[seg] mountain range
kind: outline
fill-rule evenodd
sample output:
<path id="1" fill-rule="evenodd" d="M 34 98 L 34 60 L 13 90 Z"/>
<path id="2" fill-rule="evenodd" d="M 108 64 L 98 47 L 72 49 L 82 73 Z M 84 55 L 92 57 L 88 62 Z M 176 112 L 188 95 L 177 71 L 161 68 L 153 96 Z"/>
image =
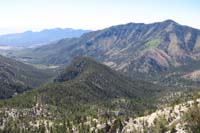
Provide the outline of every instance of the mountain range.
<path id="1" fill-rule="evenodd" d="M 59 28 L 55 28 L 53 29 L 47 29 L 40 31 L 36 32 L 30 31 L 26 31 L 22 33 L 17 33 L 2 35 L 0 35 L 0 45 L 12 46 L 17 47 L 23 47 L 38 46 L 50 43 L 64 38 L 70 38 L 79 37 L 83 34 L 87 32 L 89 32 L 89 30 L 73 29 L 69 28 L 63 29 Z"/>
<path id="2" fill-rule="evenodd" d="M 106 132 L 110 133 L 119 132 L 145 132 L 171 132 L 191 130 L 197 132 L 199 128 L 198 124 L 200 120 L 198 102 L 196 99 L 200 97 L 199 91 L 200 61 L 200 30 L 181 25 L 171 19 L 165 21 L 148 24 L 140 23 L 131 23 L 114 26 L 101 30 L 85 33 L 79 37 L 62 39 L 43 46 L 34 47 L 30 47 L 14 50 L 3 50 L 4 54 L 8 57 L 0 56 L 0 132 L 59 132 L 63 133 L 68 132 Z M 186 101 L 193 99 L 192 103 Z M 137 117 L 144 115 L 144 117 Z"/>
<path id="3" fill-rule="evenodd" d="M 198 79 L 191 76 L 185 76 L 188 75 L 193 75 L 200 70 L 197 67 L 200 61 L 200 30 L 181 25 L 172 20 L 166 20 L 166 21 L 149 24 L 139 23 L 130 23 L 123 25 L 114 26 L 101 30 L 90 32 L 83 35 L 79 38 L 63 39 L 55 43 L 31 49 L 27 49 L 15 52 L 15 53 L 8 56 L 20 60 L 24 60 L 29 63 L 51 65 L 59 65 L 68 64 L 75 56 L 87 56 L 92 57 L 99 61 L 116 70 L 126 73 L 130 76 L 134 76 L 136 73 L 140 73 L 137 75 L 143 75 L 150 78 L 147 78 L 156 81 L 155 77 L 159 77 L 160 82 L 172 80 L 174 76 L 179 77 L 178 80 L 183 82 L 187 79 L 194 81 L 198 81 Z M 192 68 L 185 71 L 181 71 L 186 67 Z M 162 79 L 158 76 L 163 74 Z M 176 81 L 170 81 L 175 83 Z M 177 70 L 182 72 L 177 72 Z M 153 75 L 157 74 L 157 76 Z"/>

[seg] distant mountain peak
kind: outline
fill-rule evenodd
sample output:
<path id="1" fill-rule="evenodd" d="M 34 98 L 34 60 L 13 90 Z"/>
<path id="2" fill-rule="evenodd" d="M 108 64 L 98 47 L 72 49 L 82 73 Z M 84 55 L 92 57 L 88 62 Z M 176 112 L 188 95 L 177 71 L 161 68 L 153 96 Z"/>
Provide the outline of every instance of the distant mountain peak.
<path id="1" fill-rule="evenodd" d="M 163 22 L 173 23 L 177 23 L 175 21 L 171 19 L 166 19 L 168 20 L 164 20 Z"/>
<path id="2" fill-rule="evenodd" d="M 166 20 L 160 23 L 169 25 L 171 24 L 174 25 L 178 25 L 178 23 L 173 20 L 169 19 Z"/>
<path id="3" fill-rule="evenodd" d="M 0 35 L 0 45 L 17 46 L 21 47 L 22 46 L 36 46 L 41 45 L 48 44 L 55 41 L 65 38 L 70 38 L 79 37 L 85 33 L 90 32 L 89 30 L 85 30 L 68 28 L 63 29 L 61 28 L 55 28 L 51 29 L 46 29 L 39 31 L 26 31 L 22 33 L 17 33 L 2 35 Z"/>
<path id="4" fill-rule="evenodd" d="M 33 31 L 29 30 L 24 32 L 22 33 L 33 33 Z"/>

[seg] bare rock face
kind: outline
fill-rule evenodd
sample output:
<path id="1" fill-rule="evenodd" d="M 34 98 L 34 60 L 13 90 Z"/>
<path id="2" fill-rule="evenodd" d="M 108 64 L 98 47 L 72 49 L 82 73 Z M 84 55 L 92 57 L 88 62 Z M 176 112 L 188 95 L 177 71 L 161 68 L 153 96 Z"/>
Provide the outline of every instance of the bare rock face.
<path id="1" fill-rule="evenodd" d="M 131 63 L 128 67 L 128 71 L 134 70 L 135 71 L 142 72 L 159 71 L 163 71 L 168 68 L 172 65 L 170 61 L 171 61 L 170 57 L 163 51 L 159 49 L 154 49 L 150 50 L 146 52 L 142 55 L 131 61 Z"/>
<path id="2" fill-rule="evenodd" d="M 183 78 L 192 80 L 196 81 L 200 81 L 200 70 L 195 70 L 197 71 L 194 71 L 183 76 Z"/>
<path id="3" fill-rule="evenodd" d="M 130 133 L 136 131 L 144 131 L 145 128 L 144 128 L 146 125 L 146 129 L 150 130 L 151 133 L 153 131 L 151 130 L 155 125 L 157 120 L 161 119 L 165 121 L 165 126 L 169 126 L 169 127 L 173 125 L 175 127 L 173 127 L 176 131 L 178 133 L 187 133 L 186 126 L 188 124 L 184 119 L 185 114 L 189 112 L 191 109 L 195 101 L 189 101 L 184 103 L 176 105 L 173 107 L 167 107 L 163 109 L 157 111 L 151 114 L 133 119 L 129 119 L 129 121 L 127 122 L 125 122 L 125 127 L 124 125 L 123 132 L 125 132 Z M 199 106 L 200 99 L 197 99 L 196 102 L 198 105 Z M 164 132 L 170 132 L 168 128 L 168 130 Z"/>

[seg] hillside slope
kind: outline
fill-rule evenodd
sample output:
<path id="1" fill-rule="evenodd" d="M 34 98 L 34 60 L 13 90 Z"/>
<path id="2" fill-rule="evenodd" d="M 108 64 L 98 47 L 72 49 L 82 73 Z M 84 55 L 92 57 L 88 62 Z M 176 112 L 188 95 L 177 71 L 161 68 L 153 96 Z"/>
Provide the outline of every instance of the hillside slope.
<path id="1" fill-rule="evenodd" d="M 37 69 L 31 66 L 2 56 L 0 56 L 0 98 L 6 98 L 10 97 L 16 93 L 19 93 L 32 88 L 35 87 L 37 87 L 45 82 L 54 75 L 49 70 L 48 72 L 46 71 Z"/>
<path id="2" fill-rule="evenodd" d="M 102 101 L 113 98 L 119 98 L 123 97 L 130 98 L 137 98 L 139 99 L 148 94 L 150 96 L 149 97 L 153 94 L 152 90 L 156 91 L 157 89 L 161 89 L 157 86 L 146 82 L 140 81 L 135 81 L 130 79 L 122 74 L 119 73 L 111 69 L 106 66 L 91 59 L 87 57 L 79 57 L 72 61 L 72 62 L 63 73 L 62 73 L 54 80 L 56 84 L 60 83 L 66 85 L 72 86 L 76 86 L 79 91 L 83 90 L 83 94 L 78 94 L 77 97 L 84 96 L 84 91 L 87 91 L 88 96 L 86 96 L 87 102 L 90 101 Z M 68 87 L 73 89 L 70 90 L 76 89 L 72 87 Z M 93 99 L 89 100 L 90 97 L 95 99 Z M 73 93 L 74 94 L 77 92 Z"/>
<path id="3" fill-rule="evenodd" d="M 36 103 L 55 106 L 58 108 L 61 108 L 70 112 L 75 108 L 86 106 L 98 105 L 103 109 L 104 104 L 106 108 L 114 109 L 116 105 L 117 109 L 119 109 L 121 103 L 122 105 L 122 109 L 126 111 L 135 108 L 132 112 L 136 113 L 138 109 L 142 110 L 147 107 L 154 107 L 150 104 L 142 107 L 142 104 L 145 104 L 144 100 L 153 100 L 160 92 L 163 88 L 159 86 L 146 82 L 142 81 L 136 81 L 129 78 L 113 70 L 108 67 L 97 62 L 89 58 L 85 57 L 78 57 L 69 65 L 65 71 L 55 78 L 54 83 L 49 83 L 39 88 L 34 90 L 15 97 L 12 99 L 8 100 L 8 105 L 11 101 L 11 107 L 26 107 L 30 107 L 35 106 Z M 121 101 L 120 99 L 128 99 L 123 102 L 118 104 L 113 104 L 114 100 Z M 22 99 L 28 99 L 22 102 L 18 102 Z M 131 100 L 134 104 L 130 105 Z M 128 104 L 127 106 L 123 106 L 124 104 Z M 6 107 L 6 100 L 4 104 Z"/>
<path id="4" fill-rule="evenodd" d="M 185 104 L 179 111 L 179 105 L 175 106 L 175 111 L 171 108 L 167 108 L 163 111 L 157 111 L 157 112 L 144 117 L 132 119 L 132 116 L 140 116 L 153 111 L 158 105 L 157 100 L 160 98 L 166 105 L 165 96 L 170 100 L 174 99 L 176 94 L 183 96 L 182 94 L 176 92 L 171 94 L 171 91 L 164 92 L 169 89 L 142 81 L 134 80 L 130 79 L 118 72 L 113 70 L 106 66 L 87 57 L 76 57 L 69 66 L 54 79 L 54 83 L 50 83 L 33 90 L 24 93 L 7 100 L 0 100 L 0 114 L 2 123 L 0 126 L 0 130 L 9 131 L 24 130 L 28 132 L 43 132 L 44 130 L 48 131 L 73 132 L 79 131 L 90 132 L 90 131 L 115 132 L 123 130 L 124 131 L 131 132 L 148 128 L 148 126 L 143 124 L 142 120 L 146 120 L 149 125 L 149 130 L 155 128 L 151 121 L 156 121 L 159 116 L 164 114 L 165 112 L 169 114 L 170 110 L 172 110 L 171 116 L 165 115 L 166 118 L 172 118 L 172 122 L 180 119 L 175 117 L 177 109 L 180 113 L 186 106 Z M 171 127 L 171 125 L 164 125 L 167 127 Z M 162 92 L 165 95 L 161 95 Z M 185 114 L 188 109 L 185 110 Z"/>

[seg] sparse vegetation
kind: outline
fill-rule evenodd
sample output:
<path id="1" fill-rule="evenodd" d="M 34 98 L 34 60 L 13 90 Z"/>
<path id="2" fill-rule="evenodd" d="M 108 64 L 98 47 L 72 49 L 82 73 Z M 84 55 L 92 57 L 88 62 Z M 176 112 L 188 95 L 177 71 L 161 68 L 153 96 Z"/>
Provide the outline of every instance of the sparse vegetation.
<path id="1" fill-rule="evenodd" d="M 149 41 L 145 44 L 147 45 L 147 49 L 150 49 L 157 48 L 160 43 L 160 39 L 153 39 Z"/>
<path id="2" fill-rule="evenodd" d="M 199 133 L 200 131 L 200 111 L 199 102 L 197 101 L 197 97 L 199 97 L 197 94 L 194 99 L 194 101 L 193 105 L 192 105 L 187 113 L 185 113 L 184 118 L 184 122 L 185 120 L 186 124 L 185 126 L 188 132 L 191 133 Z"/>

